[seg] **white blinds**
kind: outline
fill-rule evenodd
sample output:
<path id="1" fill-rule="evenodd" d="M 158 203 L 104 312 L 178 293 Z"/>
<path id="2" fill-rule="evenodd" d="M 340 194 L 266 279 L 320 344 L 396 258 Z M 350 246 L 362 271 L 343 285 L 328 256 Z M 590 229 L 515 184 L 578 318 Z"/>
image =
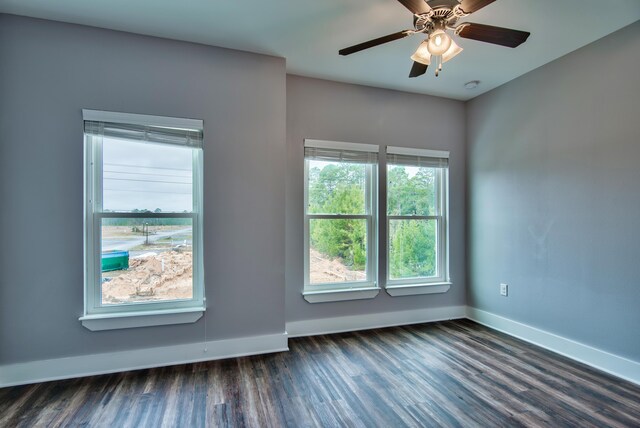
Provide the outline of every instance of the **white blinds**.
<path id="1" fill-rule="evenodd" d="M 312 160 L 334 162 L 342 162 L 368 164 L 376 164 L 378 160 L 377 146 L 372 145 L 351 143 L 310 140 L 305 140 L 305 144 L 304 153 L 305 159 Z"/>
<path id="2" fill-rule="evenodd" d="M 131 124 L 88 121 L 84 121 L 84 130 L 86 134 L 100 135 L 106 137 L 140 141 L 161 143 L 201 148 L 203 144 L 203 130 L 170 128 L 154 126 L 150 126 Z"/>
<path id="3" fill-rule="evenodd" d="M 432 168 L 447 168 L 449 161 L 449 152 L 443 151 L 424 150 L 418 149 L 412 149 L 387 146 L 387 163 L 393 165 L 412 166 Z"/>
<path id="4" fill-rule="evenodd" d="M 123 113 L 83 109 L 84 129 L 85 134 L 106 137 L 130 140 L 168 144 L 197 148 L 203 148 L 203 120 Z"/>

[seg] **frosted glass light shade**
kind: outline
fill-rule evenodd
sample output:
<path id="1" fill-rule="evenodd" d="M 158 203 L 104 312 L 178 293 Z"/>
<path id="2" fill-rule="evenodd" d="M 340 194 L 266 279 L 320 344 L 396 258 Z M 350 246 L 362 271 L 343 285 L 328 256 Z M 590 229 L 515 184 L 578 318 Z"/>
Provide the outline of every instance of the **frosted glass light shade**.
<path id="1" fill-rule="evenodd" d="M 427 47 L 430 53 L 437 56 L 442 55 L 448 50 L 452 42 L 452 38 L 442 30 L 436 30 L 431 34 L 429 38 Z"/>
<path id="2" fill-rule="evenodd" d="M 459 53 L 463 51 L 463 48 L 462 48 L 456 44 L 452 39 L 451 42 L 450 46 L 446 52 L 442 54 L 442 62 L 444 63 L 448 61 L 459 54 Z"/>
<path id="3" fill-rule="evenodd" d="M 421 44 L 416 51 L 411 57 L 412 60 L 419 63 L 427 65 L 431 65 L 431 54 L 428 49 L 428 41 L 426 40 L 421 43 Z M 442 63 L 446 62 L 458 55 L 458 54 L 464 50 L 453 41 L 452 39 L 450 45 L 446 52 L 442 53 Z"/>
<path id="4" fill-rule="evenodd" d="M 431 55 L 427 47 L 429 41 L 425 40 L 420 45 L 416 51 L 410 58 L 414 61 L 426 65 L 430 65 L 430 59 Z"/>

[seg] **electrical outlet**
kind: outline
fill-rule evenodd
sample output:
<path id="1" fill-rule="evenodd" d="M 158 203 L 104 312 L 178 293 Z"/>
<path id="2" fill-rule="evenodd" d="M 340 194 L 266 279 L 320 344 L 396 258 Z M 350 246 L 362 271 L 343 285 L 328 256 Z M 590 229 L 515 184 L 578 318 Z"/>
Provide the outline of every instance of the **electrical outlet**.
<path id="1" fill-rule="evenodd" d="M 503 296 L 508 296 L 508 284 L 502 283 L 500 285 L 500 295 Z"/>

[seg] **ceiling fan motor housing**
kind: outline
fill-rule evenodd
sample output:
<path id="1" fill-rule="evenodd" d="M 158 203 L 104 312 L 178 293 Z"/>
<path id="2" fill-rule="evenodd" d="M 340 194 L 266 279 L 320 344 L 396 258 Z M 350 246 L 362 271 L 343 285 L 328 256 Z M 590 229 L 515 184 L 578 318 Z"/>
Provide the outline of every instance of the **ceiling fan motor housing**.
<path id="1" fill-rule="evenodd" d="M 419 14 L 414 15 L 413 20 L 415 31 L 427 34 L 431 34 L 434 30 L 441 30 L 452 29 L 458 19 L 466 15 L 461 9 L 456 7 L 458 4 L 457 0 L 453 0 L 451 1 L 441 1 L 446 4 L 433 5 L 431 10 L 427 13 Z M 448 3 L 454 3 L 452 5 Z"/>

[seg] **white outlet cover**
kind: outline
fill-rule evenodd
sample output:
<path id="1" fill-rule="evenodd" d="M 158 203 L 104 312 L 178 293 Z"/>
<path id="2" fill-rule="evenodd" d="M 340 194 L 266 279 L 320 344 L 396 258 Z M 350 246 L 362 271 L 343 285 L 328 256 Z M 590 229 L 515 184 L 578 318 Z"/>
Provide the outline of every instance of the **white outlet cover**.
<path id="1" fill-rule="evenodd" d="M 501 283 L 500 286 L 500 294 L 503 296 L 508 296 L 508 285 L 504 283 Z"/>

